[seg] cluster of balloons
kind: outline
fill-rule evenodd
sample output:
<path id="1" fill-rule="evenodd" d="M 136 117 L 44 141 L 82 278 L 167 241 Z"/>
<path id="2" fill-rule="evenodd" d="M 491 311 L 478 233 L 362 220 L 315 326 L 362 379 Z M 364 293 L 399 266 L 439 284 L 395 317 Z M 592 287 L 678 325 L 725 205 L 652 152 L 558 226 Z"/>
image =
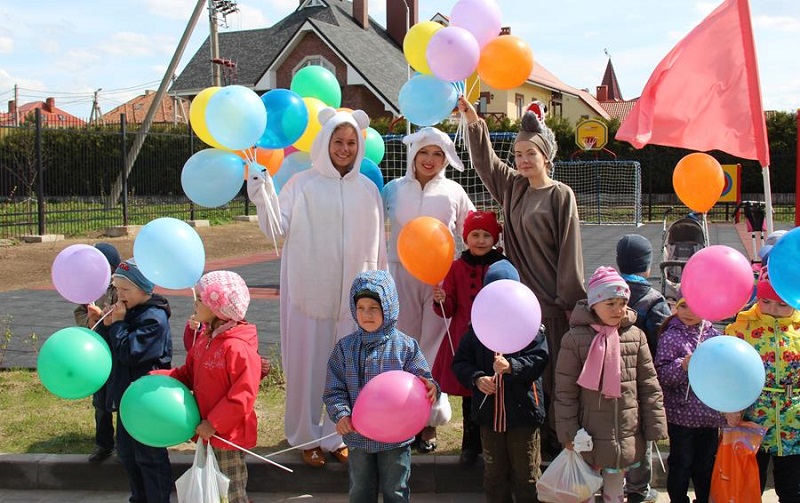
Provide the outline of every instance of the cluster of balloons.
<path id="1" fill-rule="evenodd" d="M 698 213 L 706 213 L 716 204 L 725 187 L 725 178 L 723 170 L 719 162 L 708 154 L 697 152 L 686 155 L 678 162 L 673 172 L 673 186 L 679 198 L 688 208 Z"/>

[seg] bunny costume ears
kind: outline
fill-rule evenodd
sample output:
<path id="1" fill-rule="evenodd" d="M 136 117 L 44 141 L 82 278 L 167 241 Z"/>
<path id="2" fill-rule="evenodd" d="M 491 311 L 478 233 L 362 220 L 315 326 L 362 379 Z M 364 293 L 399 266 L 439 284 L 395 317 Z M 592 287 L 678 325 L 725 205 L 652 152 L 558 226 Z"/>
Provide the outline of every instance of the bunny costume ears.
<path id="1" fill-rule="evenodd" d="M 458 171 L 464 171 L 464 167 L 457 153 L 453 142 L 447 134 L 433 127 L 425 127 L 416 132 L 404 137 L 402 142 L 409 147 L 407 160 L 408 172 L 413 172 L 414 160 L 418 151 L 423 147 L 431 145 L 435 145 L 442 149 L 445 155 L 446 161 L 444 168 L 449 164 Z"/>

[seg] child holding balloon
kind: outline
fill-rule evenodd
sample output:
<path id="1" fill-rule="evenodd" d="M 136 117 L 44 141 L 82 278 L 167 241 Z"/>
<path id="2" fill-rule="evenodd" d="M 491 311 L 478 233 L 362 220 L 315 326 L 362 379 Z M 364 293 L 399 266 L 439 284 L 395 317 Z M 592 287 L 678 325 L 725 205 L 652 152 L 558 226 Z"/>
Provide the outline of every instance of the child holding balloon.
<path id="1" fill-rule="evenodd" d="M 764 267 L 761 272 L 757 286 L 757 301 L 753 306 L 737 315 L 736 320 L 725 328 L 725 333 L 745 340 L 757 350 L 761 357 L 766 373 L 766 380 L 762 391 L 754 403 L 744 411 L 724 414 L 730 425 L 737 425 L 742 419 L 756 423 L 767 430 L 757 456 L 762 494 L 766 485 L 768 464 L 772 460 L 775 491 L 780 501 L 800 501 L 800 433 L 797 418 L 800 413 L 800 312 L 783 300 L 774 289 L 770 280 L 768 268 Z"/>
<path id="2" fill-rule="evenodd" d="M 689 387 L 688 367 L 692 354 L 703 341 L 721 335 L 712 323 L 697 316 L 682 297 L 676 304 L 676 313 L 667 319 L 662 326 L 654 364 L 663 391 L 670 447 L 668 461 L 667 488 L 671 503 L 689 503 L 688 492 L 690 479 L 693 485 L 697 503 L 707 503 L 719 437 L 719 428 L 725 425 L 722 414 L 703 403 Z"/>
<path id="3" fill-rule="evenodd" d="M 603 479 L 603 498 L 605 502 L 623 503 L 624 472 L 644 458 L 647 441 L 655 441 L 668 437 L 662 393 L 645 335 L 635 324 L 636 312 L 627 307 L 630 289 L 625 281 L 613 268 L 601 266 L 593 274 L 587 283 L 587 299 L 578 302 L 570 320 L 571 329 L 563 338 L 556 366 L 555 397 L 554 407 L 558 438 L 566 448 L 572 449 L 573 438 L 582 427 L 593 438 L 593 450 L 582 453 L 588 463 L 601 471 Z"/>
<path id="4" fill-rule="evenodd" d="M 378 502 L 378 493 L 382 493 L 384 502 L 409 502 L 409 489 L 411 444 L 417 427 L 413 426 L 406 439 L 396 442 L 384 442 L 365 437 L 354 428 L 352 415 L 359 393 L 371 379 L 384 372 L 401 369 L 417 376 L 426 384 L 428 401 L 435 402 L 439 394 L 438 386 L 432 378 L 429 367 L 416 340 L 404 334 L 396 327 L 399 310 L 397 291 L 392 276 L 384 269 L 361 272 L 353 281 L 350 291 L 350 310 L 358 326 L 357 331 L 340 340 L 336 345 L 328 361 L 326 382 L 323 399 L 328 415 L 349 448 L 350 501 L 367 502 Z M 378 427 L 396 430 L 405 426 L 401 424 L 385 424 Z M 430 413 L 425 411 L 423 421 Z"/>
<path id="5" fill-rule="evenodd" d="M 513 493 L 515 501 L 537 501 L 536 482 L 541 475 L 540 428 L 545 420 L 545 408 L 541 378 L 550 358 L 543 325 L 537 333 L 533 333 L 531 342 L 518 352 L 502 354 L 482 344 L 471 325 L 460 341 L 458 349 L 453 359 L 452 369 L 462 385 L 473 391 L 470 415 L 479 425 L 485 465 L 484 474 L 484 488 L 488 501 L 510 501 Z M 490 265 L 483 280 L 484 287 L 495 281 L 506 279 L 519 282 L 519 274 L 508 260 L 500 260 Z"/>

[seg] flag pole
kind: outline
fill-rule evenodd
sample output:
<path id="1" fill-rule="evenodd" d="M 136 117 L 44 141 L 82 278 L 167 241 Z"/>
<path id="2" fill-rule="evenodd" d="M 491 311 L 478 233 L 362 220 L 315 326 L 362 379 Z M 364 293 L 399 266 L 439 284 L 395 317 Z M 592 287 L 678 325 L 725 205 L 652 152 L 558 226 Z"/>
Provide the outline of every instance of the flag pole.
<path id="1" fill-rule="evenodd" d="M 763 181 L 765 198 L 766 224 L 767 237 L 774 231 L 773 212 L 773 207 L 771 193 L 770 172 L 769 165 L 762 168 Z M 755 231 L 761 231 L 759 229 Z"/>

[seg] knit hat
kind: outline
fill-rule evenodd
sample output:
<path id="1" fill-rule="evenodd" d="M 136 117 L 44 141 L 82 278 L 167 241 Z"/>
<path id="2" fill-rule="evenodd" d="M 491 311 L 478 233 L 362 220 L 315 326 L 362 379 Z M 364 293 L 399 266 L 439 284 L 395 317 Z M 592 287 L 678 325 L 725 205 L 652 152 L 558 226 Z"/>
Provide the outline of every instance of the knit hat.
<path id="1" fill-rule="evenodd" d="M 625 298 L 626 300 L 630 298 L 630 287 L 614 268 L 602 266 L 597 268 L 588 281 L 587 290 L 587 297 L 589 306 L 591 307 L 598 303 L 609 299 L 618 298 Z"/>
<path id="2" fill-rule="evenodd" d="M 641 235 L 635 234 L 629 234 L 624 236 L 618 241 L 616 249 L 616 259 L 619 270 L 622 274 L 632 274 L 643 273 L 650 269 L 653 250 L 649 240 Z"/>
<path id="3" fill-rule="evenodd" d="M 112 245 L 108 243 L 103 242 L 99 242 L 93 246 L 100 251 L 106 258 L 112 270 L 115 270 L 119 265 L 121 261 L 121 257 L 117 249 Z"/>
<path id="4" fill-rule="evenodd" d="M 554 160 L 557 149 L 557 145 L 554 133 L 541 121 L 533 110 L 529 110 L 524 113 L 521 122 L 521 128 L 515 139 L 515 143 L 522 141 L 528 141 L 533 143 L 537 146 L 549 164 Z"/>
<path id="5" fill-rule="evenodd" d="M 778 302 L 784 302 L 776 292 L 771 284 L 768 273 L 768 267 L 762 268 L 758 279 L 756 297 L 770 300 Z"/>
<path id="6" fill-rule="evenodd" d="M 129 259 L 124 262 L 120 263 L 114 272 L 113 277 L 118 277 L 123 278 L 131 282 L 146 294 L 152 294 L 155 286 L 153 282 L 146 278 L 136 264 L 135 259 Z"/>
<path id="7" fill-rule="evenodd" d="M 354 301 L 356 302 L 363 298 L 368 298 L 373 300 L 381 304 L 381 299 L 377 292 L 367 289 L 363 289 L 359 291 L 354 295 Z"/>
<path id="8" fill-rule="evenodd" d="M 760 257 L 763 264 L 767 263 L 771 251 L 780 238 L 788 232 L 785 230 L 779 230 L 771 233 L 766 239 L 764 245 L 759 249 L 758 253 Z"/>
<path id="9" fill-rule="evenodd" d="M 212 311 L 214 315 L 223 320 L 240 321 L 244 319 L 250 302 L 250 294 L 246 283 L 237 273 L 222 270 L 209 272 L 201 277 L 196 287 L 197 294 L 201 302 Z"/>
<path id="10" fill-rule="evenodd" d="M 502 231 L 502 227 L 497 221 L 495 213 L 491 211 L 470 211 L 465 219 L 463 226 L 462 239 L 466 242 L 467 237 L 471 231 L 478 229 L 483 230 L 491 234 L 495 244 L 499 242 L 499 235 Z"/>
<path id="11" fill-rule="evenodd" d="M 445 156 L 445 163 L 442 170 L 449 165 L 459 171 L 464 171 L 464 166 L 458 155 L 454 144 L 449 135 L 433 127 L 425 127 L 414 133 L 404 137 L 402 142 L 408 146 L 407 165 L 407 173 L 412 173 L 414 169 L 414 160 L 419 150 L 423 147 L 432 145 L 441 148 Z"/>
<path id="12" fill-rule="evenodd" d="M 508 260 L 502 259 L 490 265 L 487 270 L 484 276 L 483 287 L 494 281 L 505 279 L 508 279 L 519 282 L 520 278 L 518 271 Z"/>

